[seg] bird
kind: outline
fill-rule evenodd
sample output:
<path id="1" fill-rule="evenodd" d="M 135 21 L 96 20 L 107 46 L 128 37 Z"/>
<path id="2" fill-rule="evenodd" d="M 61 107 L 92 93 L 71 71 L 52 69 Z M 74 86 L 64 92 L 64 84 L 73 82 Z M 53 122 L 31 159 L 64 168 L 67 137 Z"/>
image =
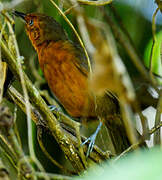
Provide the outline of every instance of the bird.
<path id="1" fill-rule="evenodd" d="M 123 127 L 121 118 L 117 118 L 120 116 L 120 110 L 118 100 L 110 92 L 101 97 L 97 97 L 90 91 L 88 83 L 89 73 L 89 69 L 86 57 L 84 52 L 80 45 L 73 42 L 69 39 L 67 34 L 62 26 L 52 17 L 39 13 L 32 13 L 26 14 L 18 11 L 14 11 L 13 14 L 21 18 L 25 22 L 25 26 L 26 32 L 32 44 L 38 55 L 39 63 L 49 87 L 54 95 L 58 101 L 64 108 L 67 113 L 74 118 L 83 118 L 92 119 L 94 118 L 109 119 L 104 122 L 106 126 L 110 129 L 110 135 L 116 147 L 116 153 L 118 154 L 130 146 L 130 143 L 127 137 L 124 127 Z M 96 136 L 103 122 L 100 122 L 98 127 L 94 134 L 87 139 L 83 144 L 90 140 L 88 154 L 92 151 Z"/>

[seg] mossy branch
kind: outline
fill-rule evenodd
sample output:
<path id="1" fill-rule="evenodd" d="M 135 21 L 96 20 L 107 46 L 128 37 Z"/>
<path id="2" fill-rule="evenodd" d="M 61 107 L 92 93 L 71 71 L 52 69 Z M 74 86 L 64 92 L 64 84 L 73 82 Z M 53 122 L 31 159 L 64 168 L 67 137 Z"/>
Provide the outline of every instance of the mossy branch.
<path id="1" fill-rule="evenodd" d="M 79 123 L 72 120 L 67 116 L 64 114 L 60 112 L 54 112 L 56 116 L 59 116 L 59 122 L 63 124 L 65 128 L 64 129 L 64 133 L 69 137 L 76 148 L 77 150 L 78 144 L 77 139 L 74 131 L 70 133 L 66 131 L 66 126 L 70 127 L 74 129 L 75 126 Z M 14 87 L 10 86 L 8 90 L 7 91 L 7 95 L 11 98 L 14 103 L 18 105 L 24 113 L 26 113 L 25 104 L 25 102 L 22 96 Z M 95 145 L 93 151 L 90 155 L 90 159 L 95 162 L 99 162 L 104 159 L 108 159 L 112 156 L 111 153 L 107 152 L 105 153 L 99 148 Z M 31 116 L 32 120 L 37 124 L 35 125 L 41 125 L 46 126 L 46 123 L 42 117 L 39 113 L 36 108 L 32 107 L 31 108 Z M 88 147 L 84 148 L 84 152 L 86 153 L 87 148 Z M 86 138 L 82 136 L 82 139 L 85 140 Z"/>

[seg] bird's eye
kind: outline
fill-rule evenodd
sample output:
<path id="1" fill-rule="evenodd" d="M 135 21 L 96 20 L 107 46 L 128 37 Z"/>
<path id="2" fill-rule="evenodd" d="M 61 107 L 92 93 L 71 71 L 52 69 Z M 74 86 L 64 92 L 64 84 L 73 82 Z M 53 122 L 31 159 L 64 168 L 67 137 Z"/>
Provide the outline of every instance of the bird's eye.
<path id="1" fill-rule="evenodd" d="M 32 26 L 34 24 L 32 18 L 29 22 L 29 25 Z"/>

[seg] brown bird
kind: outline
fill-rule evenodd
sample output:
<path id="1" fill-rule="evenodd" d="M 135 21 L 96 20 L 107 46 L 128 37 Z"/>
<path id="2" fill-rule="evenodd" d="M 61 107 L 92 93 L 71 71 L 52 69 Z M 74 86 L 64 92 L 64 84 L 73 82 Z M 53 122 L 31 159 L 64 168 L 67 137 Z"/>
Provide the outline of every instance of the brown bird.
<path id="1" fill-rule="evenodd" d="M 94 98 L 88 87 L 88 80 L 89 70 L 86 58 L 82 48 L 69 40 L 67 35 L 62 26 L 57 22 L 53 18 L 46 15 L 36 13 L 26 14 L 20 12 L 14 11 L 14 15 L 21 17 L 25 22 L 26 26 L 25 26 L 27 34 L 29 37 L 34 47 L 38 54 L 39 62 L 41 68 L 51 90 L 54 94 L 57 99 L 60 103 L 65 109 L 70 116 L 77 118 L 85 117 L 87 118 L 104 117 L 106 126 L 110 129 L 110 135 L 114 144 L 116 148 L 116 153 L 120 153 L 130 145 L 120 118 L 115 118 L 119 116 L 119 107 L 117 99 L 112 95 L 106 95 L 102 97 L 98 97 Z M 89 140 L 91 140 L 89 151 L 91 151 L 98 131 L 101 125 L 101 122 L 99 127 Z"/>

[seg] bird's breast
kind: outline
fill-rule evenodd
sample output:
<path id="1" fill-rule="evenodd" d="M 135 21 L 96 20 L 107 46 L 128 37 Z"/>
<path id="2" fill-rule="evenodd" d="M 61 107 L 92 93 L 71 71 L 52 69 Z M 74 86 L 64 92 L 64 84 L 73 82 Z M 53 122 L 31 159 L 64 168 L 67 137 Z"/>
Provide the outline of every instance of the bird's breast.
<path id="1" fill-rule="evenodd" d="M 91 109 L 91 102 L 89 102 L 89 95 L 88 91 L 87 78 L 77 67 L 74 62 L 75 62 L 75 58 L 74 53 L 69 50 L 62 48 L 58 45 L 57 46 L 53 44 L 46 49 L 40 53 L 39 58 L 39 62 L 49 86 L 52 91 L 59 101 L 64 107 L 69 114 L 74 117 L 80 117 L 84 115 L 86 116 L 86 113 L 89 113 L 89 109 Z"/>

